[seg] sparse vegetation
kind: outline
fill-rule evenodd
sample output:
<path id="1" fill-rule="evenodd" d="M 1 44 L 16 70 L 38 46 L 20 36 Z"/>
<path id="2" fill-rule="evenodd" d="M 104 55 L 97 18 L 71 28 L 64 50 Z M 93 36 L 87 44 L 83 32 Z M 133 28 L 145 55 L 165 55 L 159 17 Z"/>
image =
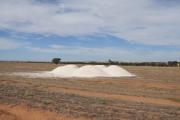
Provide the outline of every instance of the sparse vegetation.
<path id="1" fill-rule="evenodd" d="M 61 58 L 53 58 L 52 61 L 52 63 L 57 64 L 59 64 L 61 60 Z"/>
<path id="2" fill-rule="evenodd" d="M 153 67 L 145 66 L 141 67 L 135 66 L 124 66 L 122 67 L 137 75 L 137 77 L 127 78 L 95 78 L 91 79 L 63 78 L 65 79 L 59 78 L 45 78 L 41 79 L 35 78 L 28 78 L 13 76 L 9 76 L 5 73 L 13 72 L 34 71 L 45 71 L 50 70 L 56 67 L 56 65 L 48 63 L 0 63 L 0 104 L 7 104 L 12 105 L 26 104 L 30 107 L 51 111 L 55 113 L 64 114 L 68 113 L 74 117 L 77 118 L 82 116 L 86 118 L 98 120 L 100 119 L 105 120 L 128 119 L 141 119 L 152 120 L 150 119 L 158 120 L 162 118 L 164 120 L 175 120 L 180 118 L 180 110 L 179 108 L 180 102 L 179 96 L 180 90 L 179 83 L 180 85 L 179 77 L 180 79 L 179 68 L 173 67 Z M 143 98 L 144 100 L 140 102 L 137 102 L 137 97 Z M 122 95 L 123 99 L 118 97 Z M 166 102 L 167 100 L 170 104 Z M 161 102 L 155 101 L 157 100 Z"/>
<path id="3" fill-rule="evenodd" d="M 103 105 L 108 104 L 109 101 L 105 99 L 103 99 L 99 100 L 100 105 L 101 104 L 105 104 Z"/>
<path id="4" fill-rule="evenodd" d="M 180 104 L 180 98 L 169 98 L 169 100 L 171 100 L 175 102 L 179 102 Z"/>

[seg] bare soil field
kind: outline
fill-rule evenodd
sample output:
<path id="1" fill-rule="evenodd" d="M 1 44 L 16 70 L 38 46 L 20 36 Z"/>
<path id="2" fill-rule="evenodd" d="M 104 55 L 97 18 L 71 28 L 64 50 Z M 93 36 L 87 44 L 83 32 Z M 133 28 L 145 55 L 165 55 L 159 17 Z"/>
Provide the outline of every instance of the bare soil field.
<path id="1" fill-rule="evenodd" d="M 96 78 L 90 79 L 84 78 L 29 78 L 18 76 L 9 75 L 6 73 L 19 72 L 46 71 L 51 70 L 59 66 L 48 63 L 24 63 L 4 62 L 0 62 L 0 120 L 87 120 L 137 120 L 180 120 L 180 68 L 174 67 L 151 67 L 123 66 L 123 68 L 136 75 L 135 77 L 109 78 Z"/>

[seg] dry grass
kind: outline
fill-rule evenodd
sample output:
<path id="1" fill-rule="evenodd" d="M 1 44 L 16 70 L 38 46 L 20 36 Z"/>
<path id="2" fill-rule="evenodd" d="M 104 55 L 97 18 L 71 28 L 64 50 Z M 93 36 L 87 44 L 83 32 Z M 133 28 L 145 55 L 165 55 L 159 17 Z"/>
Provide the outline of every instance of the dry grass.
<path id="1" fill-rule="evenodd" d="M 180 104 L 180 98 L 170 98 L 168 99 L 176 102 L 179 102 Z"/>
<path id="2" fill-rule="evenodd" d="M 85 79 L 79 79 L 75 78 L 69 79 L 56 78 L 50 79 L 26 78 L 15 76 L 8 76 L 3 73 L 9 72 L 40 71 L 46 71 L 58 67 L 54 64 L 42 63 L 6 63 L 0 63 L 0 103 L 17 104 L 24 103 L 31 107 L 39 108 L 48 110 L 63 114 L 67 114 L 76 118 L 82 117 L 86 118 L 102 120 L 121 119 L 149 119 L 178 120 L 180 117 L 179 101 L 180 95 L 180 68 L 170 67 L 133 67 L 125 66 L 124 68 L 138 76 L 130 78 L 107 78 Z"/>

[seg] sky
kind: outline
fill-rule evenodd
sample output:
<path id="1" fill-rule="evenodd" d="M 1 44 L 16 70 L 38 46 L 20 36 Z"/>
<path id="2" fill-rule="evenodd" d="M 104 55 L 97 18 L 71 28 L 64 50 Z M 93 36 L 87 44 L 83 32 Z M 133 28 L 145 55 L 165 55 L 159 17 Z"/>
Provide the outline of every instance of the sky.
<path id="1" fill-rule="evenodd" d="M 59 57 L 66 61 L 106 61 L 109 59 L 119 61 L 129 61 L 133 62 L 152 61 L 166 61 L 175 60 L 180 61 L 180 0 L 104 0 L 0 0 L 0 60 L 50 61 L 55 57 Z"/>

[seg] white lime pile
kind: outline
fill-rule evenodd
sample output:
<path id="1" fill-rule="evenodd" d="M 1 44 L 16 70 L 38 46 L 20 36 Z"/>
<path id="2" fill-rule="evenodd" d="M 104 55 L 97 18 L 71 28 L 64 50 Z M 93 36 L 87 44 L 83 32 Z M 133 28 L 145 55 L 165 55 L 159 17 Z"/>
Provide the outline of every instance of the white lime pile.
<path id="1" fill-rule="evenodd" d="M 20 72 L 11 74 L 11 75 L 15 75 L 28 77 L 33 78 L 47 78 L 52 77 L 69 78 L 74 77 L 87 78 L 104 77 L 128 77 L 135 76 L 124 69 L 116 65 L 105 66 L 103 65 L 87 65 L 80 67 L 79 67 L 76 65 L 66 65 L 64 66 L 60 66 L 51 71 L 47 71 L 41 72 L 43 71 L 37 72 L 33 72 L 29 73 L 25 72 Z"/>
<path id="2" fill-rule="evenodd" d="M 73 72 L 72 76 L 75 77 L 108 77 L 108 75 L 104 70 L 99 67 L 94 66 L 90 65 L 85 65 L 87 66 L 83 66 L 78 69 L 77 70 Z"/>
<path id="3" fill-rule="evenodd" d="M 107 67 L 103 65 L 87 65 L 80 67 L 75 66 L 77 65 L 68 65 L 64 66 L 61 66 L 55 69 L 50 72 L 54 77 L 84 77 L 88 78 L 95 77 L 128 77 L 135 76 L 124 69 L 120 67 L 115 65 L 111 65 Z"/>
<path id="4" fill-rule="evenodd" d="M 53 74 L 55 77 L 72 77 L 73 73 L 78 69 L 80 68 L 75 65 L 67 65 L 65 66 L 61 66 L 56 68 L 49 73 Z"/>
<path id="5" fill-rule="evenodd" d="M 120 77 L 131 76 L 133 75 L 124 69 L 120 67 L 115 65 L 112 65 L 108 67 L 103 70 L 112 77 Z"/>

